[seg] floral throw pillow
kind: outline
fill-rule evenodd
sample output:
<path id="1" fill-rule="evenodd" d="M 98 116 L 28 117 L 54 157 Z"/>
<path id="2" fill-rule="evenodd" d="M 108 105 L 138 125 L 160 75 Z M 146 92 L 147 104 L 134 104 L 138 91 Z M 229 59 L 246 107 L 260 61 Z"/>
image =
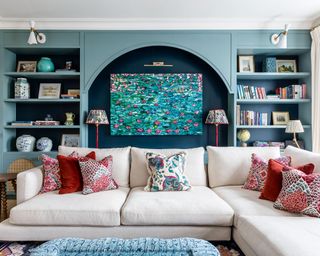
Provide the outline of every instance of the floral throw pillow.
<path id="1" fill-rule="evenodd" d="M 184 175 L 185 161 L 185 152 L 182 152 L 169 156 L 168 157 L 160 154 L 150 153 L 146 153 L 147 167 L 150 176 L 149 176 L 148 180 L 147 185 L 144 190 L 153 192 L 160 191 L 187 191 L 191 189 L 191 187 L 187 177 Z"/>
<path id="2" fill-rule="evenodd" d="M 112 176 L 112 171 L 113 159 L 111 155 L 99 161 L 94 160 L 87 157 L 83 157 L 79 159 L 79 163 L 81 170 L 83 181 L 83 187 L 82 194 L 90 194 L 96 192 L 117 189 L 118 187 L 117 183 L 114 180 Z"/>
<path id="3" fill-rule="evenodd" d="M 61 188 L 60 171 L 59 164 L 58 160 L 47 155 L 43 154 L 42 154 L 41 158 L 43 166 L 43 170 L 44 174 L 43 183 L 40 193 L 44 193 L 60 189 Z"/>
<path id="4" fill-rule="evenodd" d="M 268 169 L 268 160 L 266 160 L 253 153 L 251 159 L 251 165 L 249 173 L 246 181 L 243 187 L 245 189 L 257 191 L 262 191 L 263 188 L 266 180 Z M 291 162 L 291 157 L 287 156 L 283 156 L 273 160 L 275 160 L 284 165 L 290 166 Z"/>
<path id="5" fill-rule="evenodd" d="M 295 169 L 285 168 L 282 173 L 283 177 L 282 188 L 280 193 L 274 205 L 275 208 L 295 213 L 299 213 L 315 217 L 320 217 L 320 173 L 308 175 L 301 171 Z"/>

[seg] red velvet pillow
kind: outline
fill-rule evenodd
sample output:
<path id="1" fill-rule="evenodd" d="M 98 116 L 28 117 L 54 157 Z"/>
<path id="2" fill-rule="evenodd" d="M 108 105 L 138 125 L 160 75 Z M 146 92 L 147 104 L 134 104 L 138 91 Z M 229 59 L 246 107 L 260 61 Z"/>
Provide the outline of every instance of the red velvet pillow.
<path id="1" fill-rule="evenodd" d="M 259 198 L 269 200 L 275 202 L 281 190 L 282 186 L 282 172 L 284 167 L 286 167 L 286 166 L 272 159 L 270 159 L 268 163 L 268 170 L 265 184 L 263 189 Z M 308 175 L 312 173 L 314 169 L 314 164 L 310 163 L 303 166 L 296 167 L 295 169 L 297 169 L 303 172 Z"/>
<path id="2" fill-rule="evenodd" d="M 61 187 L 59 191 L 59 194 L 64 194 L 71 193 L 79 191 L 82 191 L 83 185 L 82 177 L 81 172 L 80 166 L 78 161 L 79 157 L 72 157 L 68 156 L 58 155 L 57 158 L 59 162 L 60 171 L 61 183 Z M 95 160 L 96 156 L 94 151 L 93 151 L 86 155 L 86 157 L 87 157 Z"/>

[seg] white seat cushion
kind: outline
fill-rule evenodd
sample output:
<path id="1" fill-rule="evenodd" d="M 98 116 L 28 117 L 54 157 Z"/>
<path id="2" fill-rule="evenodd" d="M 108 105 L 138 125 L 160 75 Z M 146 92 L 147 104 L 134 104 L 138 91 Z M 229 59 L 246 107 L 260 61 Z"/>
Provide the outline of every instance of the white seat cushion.
<path id="1" fill-rule="evenodd" d="M 238 227 L 237 226 L 239 216 L 247 215 L 250 216 L 297 216 L 285 211 L 276 210 L 273 206 L 273 202 L 266 200 L 259 199 L 260 192 L 243 189 L 239 186 L 227 186 L 223 187 L 214 188 L 213 191 L 229 204 L 233 209 L 235 213 L 234 220 L 234 226 Z"/>
<path id="2" fill-rule="evenodd" d="M 138 187 L 131 190 L 126 202 L 122 209 L 121 219 L 121 223 L 125 225 L 201 225 L 224 226 L 228 226 L 232 225 L 233 217 L 233 211 L 229 205 L 227 204 L 212 191 L 208 187 L 200 186 L 194 186 L 190 191 L 168 192 L 147 192 L 143 190 L 143 187 Z"/>
<path id="3" fill-rule="evenodd" d="M 88 195 L 84 195 L 80 192 L 61 195 L 56 191 L 41 194 L 27 201 L 18 205 L 11 210 L 10 215 L 10 223 L 24 225 L 72 225 L 77 226 L 81 225 L 96 226 L 116 226 L 120 225 L 120 210 L 126 199 L 129 189 L 130 188 L 118 188 L 120 189 L 93 193 Z"/>
<path id="4" fill-rule="evenodd" d="M 254 251 L 256 255 L 263 256 L 312 256 L 319 255 L 320 249 L 320 222 L 318 218 L 306 217 L 302 217 L 297 215 L 297 217 L 279 217 L 271 216 L 267 217 L 263 216 L 256 217 L 250 216 L 246 216 L 239 218 L 237 231 L 241 236 Z"/>
<path id="5" fill-rule="evenodd" d="M 233 185 L 240 185 L 244 184 L 247 178 L 250 169 L 251 163 L 251 157 L 252 153 L 255 153 L 259 156 L 265 159 L 276 158 L 280 157 L 280 151 L 279 147 L 217 147 L 207 146 L 208 154 L 208 171 L 209 183 L 210 187 L 226 186 Z"/>
<path id="6" fill-rule="evenodd" d="M 59 146 L 58 150 L 58 154 L 64 155 L 68 155 L 75 151 L 81 155 L 85 155 L 94 150 L 96 154 L 96 160 L 101 160 L 107 156 L 112 154 L 113 160 L 112 175 L 117 184 L 122 187 L 129 187 L 129 183 L 130 161 L 130 147 L 118 148 L 105 148 L 101 149 L 93 148 L 71 147 Z"/>
<path id="7" fill-rule="evenodd" d="M 285 155 L 290 156 L 291 156 L 292 160 L 292 166 L 299 166 L 304 165 L 309 163 L 313 163 L 315 166 L 315 172 L 320 172 L 320 154 L 311 152 L 309 151 L 300 149 L 292 146 L 288 146 L 285 150 L 284 153 Z"/>
<path id="8" fill-rule="evenodd" d="M 159 153 L 167 156 L 181 152 L 186 152 L 186 160 L 185 171 L 184 173 L 188 178 L 192 186 L 207 186 L 207 176 L 205 168 L 204 157 L 204 148 L 200 147 L 199 148 L 183 149 L 153 149 L 139 148 L 131 147 L 131 160 L 130 183 L 130 187 L 139 187 L 147 185 L 147 180 L 149 176 L 147 168 L 146 153 L 150 152 Z"/>

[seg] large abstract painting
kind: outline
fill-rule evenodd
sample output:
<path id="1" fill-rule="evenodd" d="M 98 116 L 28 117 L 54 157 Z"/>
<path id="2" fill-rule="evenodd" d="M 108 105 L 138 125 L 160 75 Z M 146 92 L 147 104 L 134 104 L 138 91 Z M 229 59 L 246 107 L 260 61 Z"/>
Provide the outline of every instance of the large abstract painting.
<path id="1" fill-rule="evenodd" d="M 111 92 L 111 135 L 198 135 L 202 134 L 202 74 L 197 73 L 165 74 L 143 74 L 126 73 L 122 74 L 111 74 L 111 84 L 110 88 Z"/>

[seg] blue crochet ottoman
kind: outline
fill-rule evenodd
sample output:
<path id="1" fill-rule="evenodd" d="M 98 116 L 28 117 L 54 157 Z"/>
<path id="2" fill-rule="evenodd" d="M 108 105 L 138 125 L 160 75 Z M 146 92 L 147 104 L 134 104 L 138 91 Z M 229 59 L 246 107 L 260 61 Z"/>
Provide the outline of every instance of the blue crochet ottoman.
<path id="1" fill-rule="evenodd" d="M 220 254 L 216 248 L 211 244 L 204 240 L 189 238 L 166 239 L 150 238 L 127 239 L 109 238 L 89 240 L 90 239 L 68 238 L 58 239 L 47 242 L 30 251 L 32 256 L 107 256 L 140 256 L 144 255 L 169 256 L 201 256 L 220 256 Z"/>

